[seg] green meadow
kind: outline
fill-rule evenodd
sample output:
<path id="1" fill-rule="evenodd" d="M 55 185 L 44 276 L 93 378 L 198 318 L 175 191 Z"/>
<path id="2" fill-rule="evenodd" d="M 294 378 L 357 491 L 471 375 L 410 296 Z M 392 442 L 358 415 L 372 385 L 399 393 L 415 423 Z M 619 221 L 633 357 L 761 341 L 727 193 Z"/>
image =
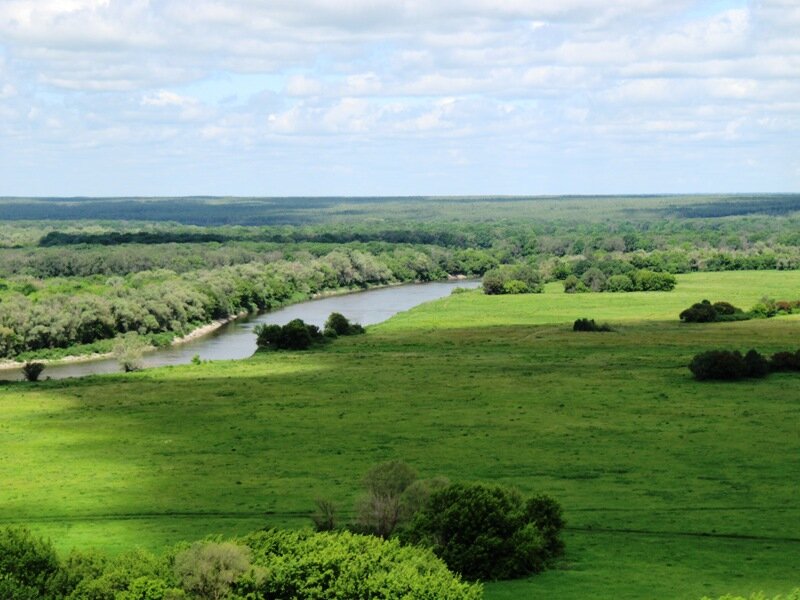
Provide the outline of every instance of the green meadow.
<path id="1" fill-rule="evenodd" d="M 693 302 L 727 300 L 747 310 L 764 295 L 780 299 L 800 299 L 800 270 L 679 275 L 677 288 L 670 293 L 563 294 L 560 284 L 549 284 L 542 295 L 488 296 L 469 291 L 418 307 L 356 336 L 308 352 L 259 354 L 249 360 L 163 368 L 126 375 L 0 386 L 0 524 L 27 524 L 63 549 L 89 545 L 115 552 L 137 546 L 153 548 L 214 533 L 239 533 L 269 525 L 303 527 L 317 497 L 335 500 L 346 520 L 358 491 L 359 478 L 375 463 L 398 457 L 425 475 L 515 485 L 525 492 L 546 492 L 561 501 L 568 523 L 566 556 L 555 569 L 530 579 L 487 584 L 487 599 L 540 598 L 690 599 L 727 593 L 786 592 L 797 586 L 800 557 L 800 381 L 796 374 L 774 374 L 766 379 L 726 383 L 696 383 L 685 366 L 696 353 L 709 348 L 756 349 L 766 354 L 800 347 L 800 315 L 731 323 L 681 324 L 676 315 Z M 571 323 L 581 316 L 609 322 L 616 330 L 610 333 L 572 333 Z"/>

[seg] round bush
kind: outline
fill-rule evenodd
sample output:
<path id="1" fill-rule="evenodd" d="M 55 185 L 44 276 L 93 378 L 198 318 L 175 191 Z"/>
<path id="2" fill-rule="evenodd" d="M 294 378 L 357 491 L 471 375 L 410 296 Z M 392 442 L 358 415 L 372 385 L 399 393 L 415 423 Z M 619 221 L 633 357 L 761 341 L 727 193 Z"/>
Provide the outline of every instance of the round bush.
<path id="1" fill-rule="evenodd" d="M 748 376 L 748 367 L 739 351 L 713 350 L 696 355 L 690 363 L 689 368 L 697 380 L 707 380 L 711 379 L 722 380 L 736 380 Z"/>

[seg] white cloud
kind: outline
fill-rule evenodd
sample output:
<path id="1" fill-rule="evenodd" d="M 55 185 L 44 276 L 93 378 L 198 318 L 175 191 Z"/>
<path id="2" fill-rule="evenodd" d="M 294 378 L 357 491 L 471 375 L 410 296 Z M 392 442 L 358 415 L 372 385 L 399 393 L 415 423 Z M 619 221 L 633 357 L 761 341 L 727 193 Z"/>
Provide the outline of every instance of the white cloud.
<path id="1" fill-rule="evenodd" d="M 484 163 L 489 170 L 526 161 L 520 147 L 562 149 L 565 156 L 577 157 L 600 145 L 634 157 L 646 139 L 680 157 L 724 140 L 745 153 L 758 143 L 787 155 L 798 155 L 797 131 L 800 111 L 800 8 L 794 0 L 753 0 L 715 13 L 699 0 L 617 0 L 608 3 L 595 0 L 396 0 L 159 0 L 0 0 L 0 137 L 25 145 L 30 155 L 53 148 L 104 148 L 152 157 L 154 149 L 172 156 L 231 155 L 240 147 L 279 160 L 281 147 L 338 147 L 354 142 L 392 157 L 413 140 L 417 153 L 445 166 L 473 163 L 479 148 L 492 147 Z M 351 166 L 340 165 L 326 173 L 346 173 Z M 458 139 L 458 153 L 447 145 Z"/>

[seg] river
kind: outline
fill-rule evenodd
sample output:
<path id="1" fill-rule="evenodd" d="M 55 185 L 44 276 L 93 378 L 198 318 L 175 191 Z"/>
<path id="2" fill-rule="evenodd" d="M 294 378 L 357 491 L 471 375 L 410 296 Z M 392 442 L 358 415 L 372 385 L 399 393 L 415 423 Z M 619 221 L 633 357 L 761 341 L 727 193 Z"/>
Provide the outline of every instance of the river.
<path id="1" fill-rule="evenodd" d="M 246 316 L 228 323 L 208 334 L 185 343 L 152 351 L 145 354 L 142 361 L 145 368 L 189 363 L 195 355 L 204 360 L 221 360 L 242 359 L 252 356 L 256 349 L 256 337 L 252 330 L 258 323 L 282 324 L 298 318 L 321 327 L 331 312 L 340 312 L 352 321 L 366 326 L 382 322 L 396 314 L 423 303 L 447 296 L 457 287 L 474 288 L 480 286 L 480 281 L 470 280 L 451 281 L 400 285 L 326 297 L 290 305 L 270 312 Z M 103 358 L 94 360 L 48 365 L 42 373 L 42 378 L 59 379 L 97 374 L 120 372 L 120 367 L 115 359 Z M 0 380 L 22 380 L 23 376 L 20 369 L 0 370 Z"/>

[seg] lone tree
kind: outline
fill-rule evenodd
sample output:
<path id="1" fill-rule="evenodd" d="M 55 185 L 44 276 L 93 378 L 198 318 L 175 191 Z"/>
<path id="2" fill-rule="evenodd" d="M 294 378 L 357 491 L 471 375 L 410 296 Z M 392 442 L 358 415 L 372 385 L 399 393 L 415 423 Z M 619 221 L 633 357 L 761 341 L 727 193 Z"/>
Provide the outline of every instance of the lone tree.
<path id="1" fill-rule="evenodd" d="M 535 496 L 526 501 L 517 490 L 498 486 L 453 484 L 432 494 L 426 506 L 418 512 L 410 526 L 403 534 L 405 541 L 430 547 L 436 555 L 443 559 L 453 571 L 461 573 L 465 578 L 489 580 L 514 578 L 542 571 L 563 549 L 560 533 L 564 525 L 560 507 L 556 501 L 546 496 Z"/>
<path id="2" fill-rule="evenodd" d="M 131 372 L 139 370 L 143 368 L 143 364 L 142 360 L 144 351 L 148 346 L 146 342 L 135 332 L 130 332 L 118 338 L 113 347 L 113 354 L 124 372 Z"/>
<path id="3" fill-rule="evenodd" d="M 384 538 L 388 538 L 406 516 L 404 509 L 403 494 L 417 479 L 417 474 L 415 470 L 404 462 L 396 460 L 379 464 L 374 467 L 364 476 L 363 483 L 366 493 L 358 500 L 356 508 L 356 524 L 358 530 Z"/>
<path id="4" fill-rule="evenodd" d="M 33 382 L 37 381 L 40 375 L 45 368 L 44 364 L 40 362 L 36 362 L 28 361 L 23 365 L 22 370 L 24 376 L 27 381 Z"/>

